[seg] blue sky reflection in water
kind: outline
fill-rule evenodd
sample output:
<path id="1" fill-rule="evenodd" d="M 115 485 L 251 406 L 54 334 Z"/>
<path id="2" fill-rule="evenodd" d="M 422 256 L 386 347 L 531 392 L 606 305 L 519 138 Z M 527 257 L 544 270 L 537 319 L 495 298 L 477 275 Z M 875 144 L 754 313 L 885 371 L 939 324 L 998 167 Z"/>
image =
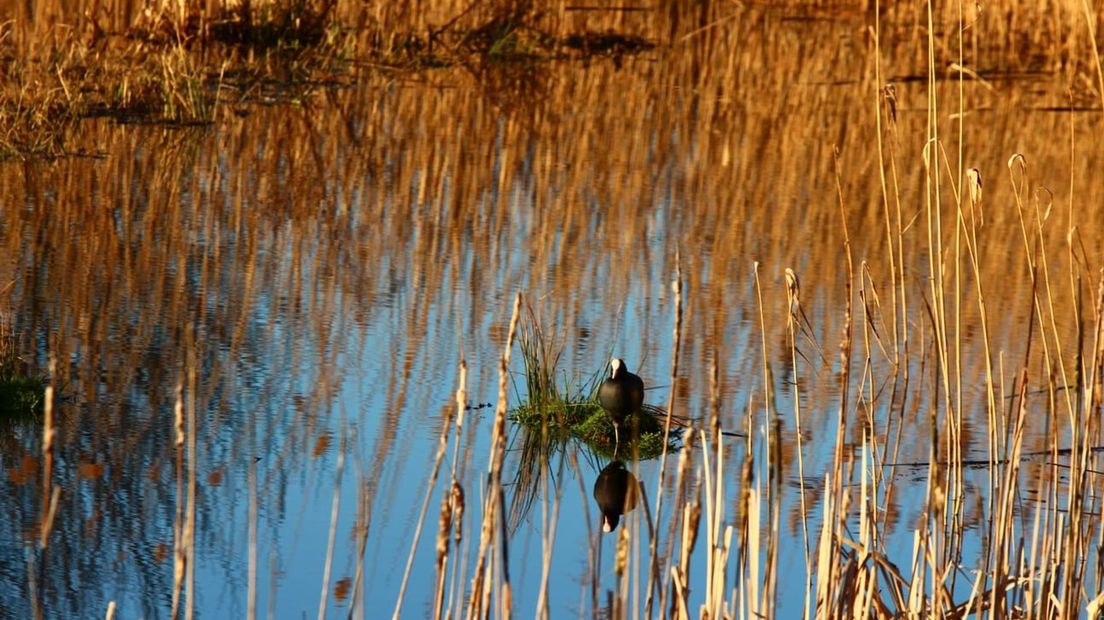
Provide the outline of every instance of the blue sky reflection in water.
<path id="1" fill-rule="evenodd" d="M 244 616 L 249 586 L 251 468 L 256 472 L 256 592 L 259 615 L 294 619 L 318 612 L 332 527 L 333 553 L 324 603 L 331 614 L 348 614 L 360 557 L 363 561 L 362 617 L 385 617 L 395 605 L 445 412 L 452 408 L 460 355 L 467 361 L 471 404 L 496 401 L 497 368 L 514 293 L 522 291 L 551 338 L 564 346 L 561 369 L 569 381 L 586 380 L 616 353 L 652 387 L 647 402 L 663 405 L 674 388 L 678 413 L 698 419 L 708 411 L 709 364 L 718 360 L 724 428 L 757 433 L 756 476 L 765 481 L 764 363 L 770 367 L 783 451 L 780 618 L 798 614 L 804 566 L 793 393 L 794 369 L 786 331 L 785 267 L 797 270 L 813 339 L 798 338 L 809 533 L 815 541 L 822 505 L 818 489 L 831 467 L 840 399 L 837 375 L 847 272 L 833 164 L 838 145 L 852 253 L 886 308 L 889 303 L 880 188 L 870 149 L 872 125 L 862 85 L 801 83 L 801 95 L 769 109 L 750 107 L 763 92 L 736 90 L 732 99 L 695 98 L 698 106 L 745 104 L 710 116 L 674 96 L 658 97 L 652 59 L 621 70 L 610 63 L 568 68 L 565 101 L 591 97 L 575 113 L 536 123 L 525 108 L 496 107 L 456 75 L 459 89 L 371 83 L 336 94 L 323 110 L 260 109 L 207 130 L 133 129 L 90 120 L 83 139 L 105 152 L 104 160 L 71 159 L 0 168 L 3 194 L 23 198 L 7 206 L 0 238 L 8 252 L 0 268 L 7 310 L 32 366 L 43 369 L 51 352 L 60 360 L 57 455 L 53 480 L 62 493 L 48 550 L 33 550 L 41 504 L 41 427 L 34 423 L 0 432 L 4 513 L 0 523 L 0 617 L 30 617 L 29 575 L 33 575 L 48 618 L 98 616 L 115 599 L 122 617 L 165 617 L 172 602 L 174 522 L 179 501 L 173 408 L 175 385 L 194 354 L 197 437 L 196 607 L 203 618 Z M 893 389 L 890 358 L 869 333 L 890 319 L 871 304 L 871 323 L 857 322 L 856 348 L 869 344 L 872 367 L 866 375 L 853 365 L 845 451 L 858 463 L 864 423 L 894 437 L 889 462 L 928 461 L 928 412 L 942 395 L 928 358 L 908 358 L 907 407 L 884 396 Z M 553 618 L 590 614 L 588 548 L 600 524 L 590 490 L 602 464 L 582 453 L 557 479 L 560 501 L 549 588 Z M 1007 360 L 1022 360 L 1031 290 L 1022 281 L 1023 249 L 1000 241 L 1019 234 L 1013 212 L 992 210 L 983 276 L 1002 305 L 990 328 Z M 1069 175 L 1065 146 L 1047 139 L 1069 131 L 1069 118 L 1037 117 L 1029 136 L 969 125 L 965 141 L 991 145 L 970 160 L 998 177 L 1010 152 L 1027 151 L 1053 187 Z M 543 508 L 539 500 L 513 536 L 510 551 L 515 612 L 528 618 L 538 602 Z M 899 467 L 883 507 L 895 561 L 908 565 L 927 469 Z M 466 546 L 478 543 L 478 506 L 489 447 L 492 408 L 467 412 L 459 475 L 467 496 Z M 440 495 L 452 445 L 416 551 L 404 609 L 409 617 L 429 616 Z M 930 342 L 922 301 L 928 270 L 924 240 L 914 231 L 903 248 L 913 343 Z M 971 566 L 985 517 L 985 470 L 967 470 L 965 567 Z M 912 157 L 923 142 L 923 89 L 900 86 L 902 149 Z M 682 257 L 686 315 L 679 378 L 669 386 L 674 305 L 670 289 L 677 253 Z M 982 401 L 977 333 L 966 333 L 962 410 L 972 412 Z M 725 457 L 727 523 L 734 521 L 745 449 L 730 439 Z M 914 218 L 922 202 L 922 170 L 911 164 L 901 169 L 905 217 Z M 965 449 L 974 456 L 985 443 L 983 421 L 966 414 Z M 600 588 L 612 588 L 613 535 L 601 538 Z M 659 464 L 646 462 L 636 470 L 653 501 Z M 1100 153 L 1087 153 L 1072 174 L 1087 179 Z M 849 67 L 839 59 L 811 68 L 833 77 Z M 1046 428 L 1028 428 L 1031 449 L 1046 447 Z M 993 183 L 992 204 L 1011 204 L 1006 185 Z M 1099 248 L 1100 226 L 1085 222 L 1086 245 Z M 1012 111 L 992 111 L 991 125 L 1015 125 Z M 636 93 L 647 109 L 624 106 L 623 93 Z M 374 117 L 363 106 L 378 97 L 388 104 Z M 640 529 L 640 507 L 622 522 Z M 1085 123 L 1074 123 L 1077 140 L 1088 141 Z M 509 452 L 505 477 L 509 481 L 517 453 Z M 761 276 L 763 332 L 755 263 Z M 693 574 L 703 571 L 700 542 Z M 363 556 L 357 537 L 368 527 Z"/>

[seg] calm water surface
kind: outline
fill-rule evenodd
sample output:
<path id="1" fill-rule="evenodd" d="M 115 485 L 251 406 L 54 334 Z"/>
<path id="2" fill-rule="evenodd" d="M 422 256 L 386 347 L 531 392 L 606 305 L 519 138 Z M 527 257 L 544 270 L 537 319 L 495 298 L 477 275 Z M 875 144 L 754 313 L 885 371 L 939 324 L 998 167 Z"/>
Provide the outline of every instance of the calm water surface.
<path id="1" fill-rule="evenodd" d="M 815 489 L 830 467 L 840 401 L 838 374 L 848 275 L 845 229 L 871 318 L 857 323 L 857 348 L 870 348 L 871 367 L 853 364 L 847 441 L 858 444 L 867 414 L 897 463 L 928 460 L 927 411 L 942 396 L 935 386 L 926 311 L 929 271 L 924 203 L 925 83 L 906 80 L 910 67 L 883 67 L 896 84 L 897 121 L 884 157 L 895 157 L 904 236 L 901 248 L 912 351 L 898 374 L 873 333 L 892 349 L 892 285 L 874 120 L 877 83 L 842 50 L 862 48 L 855 22 L 800 26 L 770 20 L 771 36 L 737 31 L 695 52 L 719 74 L 705 76 L 692 58 L 659 52 L 622 60 L 439 72 L 395 79 L 365 74 L 350 88 L 318 94 L 304 109 L 244 107 L 209 128 L 179 129 L 87 121 L 80 142 L 94 156 L 1 166 L 0 297 L 29 367 L 41 373 L 56 358 L 58 436 L 53 476 L 61 497 L 48 550 L 35 548 L 42 503 L 41 425 L 37 421 L 0 432 L 0 617 L 29 618 L 36 596 L 48 618 L 95 617 L 114 600 L 122 618 L 167 617 L 172 604 L 174 525 L 183 500 L 173 415 L 178 381 L 196 414 L 196 607 L 201 617 L 243 617 L 254 564 L 258 614 L 279 619 L 329 613 L 384 618 L 394 608 L 446 412 L 453 406 L 460 359 L 466 360 L 471 405 L 497 401 L 497 364 L 517 291 L 563 354 L 560 367 L 567 382 L 584 382 L 616 354 L 645 379 L 649 402 L 665 405 L 673 388 L 677 413 L 699 421 L 708 411 L 710 363 L 719 365 L 722 426 L 763 433 L 764 350 L 775 388 L 784 445 L 783 590 L 802 591 L 805 572 L 798 486 L 792 360 L 787 338 L 784 268 L 801 275 L 801 302 L 810 322 L 796 370 L 803 413 L 805 480 Z M 1100 115 L 1033 111 L 1066 88 L 1050 82 L 968 85 L 961 160 L 986 178 L 980 272 L 994 311 L 989 328 L 1011 376 L 1023 355 L 1031 292 L 1006 160 L 1018 151 L 1030 161 L 1031 184 L 1053 195 L 1055 249 L 1075 218 L 1088 248 L 1098 248 L 1104 229 L 1099 204 Z M 549 588 L 553 617 L 591 616 L 591 586 L 613 588 L 613 536 L 602 537 L 590 489 L 605 460 L 571 445 L 575 460 L 554 461 L 558 518 Z M 510 547 L 515 613 L 529 618 L 538 600 L 546 501 L 538 500 L 516 527 Z M 927 469 L 895 469 L 898 490 L 882 506 L 900 563 L 907 564 Z M 488 452 L 493 408 L 470 410 L 458 476 L 475 514 Z M 431 615 L 438 489 L 415 553 L 404 611 L 413 618 Z M 963 327 L 962 410 L 982 410 L 980 333 Z M 676 254 L 683 269 L 685 323 L 677 382 L 670 383 Z M 796 43 L 808 34 L 839 44 L 779 76 Z M 729 520 L 733 519 L 745 449 L 734 439 L 726 451 Z M 951 171 L 958 167 L 959 122 L 942 108 L 938 116 Z M 969 521 L 984 523 L 985 473 L 968 473 Z M 984 420 L 967 415 L 967 452 L 985 448 Z M 973 283 L 964 287 L 963 324 L 977 325 Z M 636 473 L 653 494 L 659 463 L 641 462 Z M 957 83 L 940 84 L 940 106 L 957 106 Z M 1028 430 L 1030 447 L 1047 447 L 1043 424 Z M 798 614 L 801 598 L 786 595 L 781 614 Z M 810 528 L 817 526 L 818 493 L 810 491 Z M 478 524 L 469 514 L 464 540 L 478 541 Z M 1065 249 L 1052 253 L 1055 273 L 1068 266 Z M 587 566 L 591 547 L 602 550 L 598 569 Z M 513 450 L 506 455 L 508 480 L 518 464 Z M 363 568 L 363 593 L 355 597 L 358 566 Z M 907 366 L 912 382 L 894 387 Z"/>

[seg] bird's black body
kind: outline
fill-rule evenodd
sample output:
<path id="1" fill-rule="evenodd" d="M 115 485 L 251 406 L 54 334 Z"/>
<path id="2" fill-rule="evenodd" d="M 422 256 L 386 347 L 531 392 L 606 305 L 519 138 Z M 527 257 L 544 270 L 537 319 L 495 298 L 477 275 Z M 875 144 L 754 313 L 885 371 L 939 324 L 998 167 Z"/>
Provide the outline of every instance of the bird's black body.
<path id="1" fill-rule="evenodd" d="M 603 516 L 603 530 L 610 533 L 617 527 L 621 515 L 632 510 L 636 506 L 637 496 L 637 482 L 633 474 L 626 469 L 623 462 L 615 460 L 609 463 L 600 473 L 594 485 L 593 494 Z"/>
<path id="2" fill-rule="evenodd" d="M 643 404 L 644 394 L 644 385 L 642 379 L 629 371 L 622 360 L 616 358 L 611 361 L 611 376 L 602 383 L 598 391 L 598 401 L 602 408 L 606 411 L 614 425 L 617 445 L 619 443 L 619 430 L 624 420 L 641 409 Z"/>

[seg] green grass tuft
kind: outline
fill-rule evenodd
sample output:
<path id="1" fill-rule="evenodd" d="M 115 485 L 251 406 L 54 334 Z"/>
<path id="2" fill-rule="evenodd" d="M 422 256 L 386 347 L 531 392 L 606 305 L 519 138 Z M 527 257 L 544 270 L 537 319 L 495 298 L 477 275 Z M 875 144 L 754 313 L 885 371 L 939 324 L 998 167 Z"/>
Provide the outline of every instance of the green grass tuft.
<path id="1" fill-rule="evenodd" d="M 522 328 L 519 343 L 523 361 L 526 399 L 511 414 L 511 419 L 536 434 L 547 433 L 546 438 L 562 445 L 570 440 L 577 440 L 588 446 L 597 455 L 612 458 L 616 442 L 613 424 L 596 399 L 597 388 L 609 371 L 605 367 L 584 380 L 573 382 L 557 368 L 561 351 L 545 339 L 543 332 L 530 311 L 530 318 Z M 622 430 L 622 442 L 618 450 L 619 458 L 654 459 L 661 455 L 664 448 L 663 435 L 666 412 L 662 408 L 645 404 L 642 410 L 627 420 Z M 682 428 L 672 426 L 667 450 L 678 450 L 681 446 Z"/>
<path id="2" fill-rule="evenodd" d="M 0 423 L 30 423 L 40 421 L 43 410 L 46 382 L 36 377 L 14 376 L 0 376 Z"/>
<path id="3" fill-rule="evenodd" d="M 615 446 L 615 434 L 613 425 L 608 416 L 592 396 L 583 400 L 550 402 L 539 405 L 524 402 L 514 411 L 512 417 L 514 421 L 530 429 L 540 430 L 546 424 L 549 435 L 563 442 L 573 439 L 580 441 L 592 449 L 597 455 L 612 458 Z M 657 458 L 662 454 L 665 410 L 646 404 L 643 409 L 628 420 L 623 429 L 622 445 L 618 448 L 618 455 L 622 458 L 631 457 L 644 460 Z M 682 427 L 672 427 L 667 449 L 672 452 L 681 448 Z"/>
<path id="4" fill-rule="evenodd" d="M 43 378 L 23 373 L 17 352 L 16 343 L 10 320 L 0 314 L 0 428 L 5 427 L 37 423 L 42 419 L 46 382 Z"/>

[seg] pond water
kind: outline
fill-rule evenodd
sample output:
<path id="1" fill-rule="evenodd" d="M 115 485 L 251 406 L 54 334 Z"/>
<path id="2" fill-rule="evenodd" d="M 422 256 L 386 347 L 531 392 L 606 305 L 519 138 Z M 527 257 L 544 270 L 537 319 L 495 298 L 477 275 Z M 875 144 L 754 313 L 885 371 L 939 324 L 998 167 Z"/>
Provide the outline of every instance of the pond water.
<path id="1" fill-rule="evenodd" d="M 214 126 L 183 129 L 88 120 L 80 128 L 81 157 L 1 165 L 0 298 L 27 367 L 41 373 L 56 359 L 55 456 L 50 483 L 61 489 L 48 547 L 38 547 L 44 488 L 41 419 L 0 430 L 0 617 L 33 617 L 37 600 L 47 618 L 98 617 L 113 600 L 122 618 L 167 617 L 173 605 L 174 543 L 195 467 L 194 606 L 201 617 L 246 616 L 252 596 L 261 617 L 296 618 L 319 613 L 379 618 L 394 611 L 444 425 L 454 409 L 460 360 L 466 362 L 468 403 L 455 474 L 467 497 L 465 574 L 449 577 L 457 599 L 469 585 L 495 410 L 498 370 L 516 293 L 523 295 L 522 325 L 541 325 L 548 343 L 562 348 L 559 376 L 581 386 L 616 355 L 645 379 L 648 401 L 708 429 L 711 365 L 716 364 L 721 428 L 752 433 L 753 479 L 768 492 L 768 402 L 778 414 L 781 458 L 779 617 L 799 617 L 806 569 L 803 513 L 815 548 L 842 408 L 844 453 L 859 461 L 867 427 L 886 463 L 925 463 L 949 450 L 942 432 L 947 396 L 962 416 L 960 446 L 967 459 L 988 458 L 986 342 L 1009 394 L 1026 360 L 1031 390 L 1048 385 L 1043 339 L 1067 362 L 1092 312 L 1104 233 L 1100 110 L 1069 112 L 1066 75 L 999 73 L 961 83 L 941 73 L 932 90 L 907 45 L 883 51 L 880 84 L 862 14 L 806 23 L 769 14 L 672 46 L 621 58 L 487 65 L 406 75 L 359 70 L 347 86 L 320 92 L 299 107 L 226 104 Z M 521 618 L 536 614 L 541 593 L 543 543 L 555 523 L 548 583 L 550 617 L 601 616 L 614 583 L 614 535 L 603 535 L 590 488 L 607 459 L 571 442 L 547 464 L 553 479 L 509 533 L 513 609 Z M 880 496 L 887 555 L 906 568 L 924 508 L 928 467 L 882 468 L 894 489 Z M 402 615 L 432 617 L 438 508 L 449 481 L 452 442 L 413 556 Z M 989 469 L 966 470 L 962 567 L 973 567 L 988 521 Z M 1071 427 L 1041 396 L 1031 398 L 1025 451 L 1069 446 Z M 984 177 L 984 198 L 968 216 L 985 218 L 973 247 L 956 237 L 954 199 L 969 167 Z M 725 523 L 736 524 L 748 443 L 725 437 Z M 1033 341 L 1031 258 L 1044 255 L 1053 288 L 1043 336 Z M 933 334 L 932 246 L 942 233 L 948 335 Z M 805 323 L 791 351 L 785 269 L 798 274 Z M 508 503 L 530 491 L 514 483 L 523 432 L 511 423 L 504 478 Z M 939 122 L 939 188 L 933 191 L 924 164 L 930 117 Z M 683 322 L 676 380 L 671 382 L 676 266 L 681 269 Z M 854 341 L 846 392 L 839 381 L 850 291 Z M 1018 196 L 1027 215 L 1051 209 L 1037 240 L 1023 241 Z M 177 385 L 187 420 L 194 410 L 194 448 L 177 445 Z M 659 461 L 630 464 L 654 504 Z M 524 401 L 521 354 L 514 348 L 508 405 Z M 623 519 L 640 546 L 647 542 L 642 508 Z M 943 230 L 930 235 L 932 195 L 942 200 Z M 944 361 L 932 352 L 939 336 L 954 344 Z M 674 484 L 678 455 L 666 462 L 668 487 Z M 965 599 L 972 580 L 961 578 L 953 595 Z M 667 549 L 668 499 L 659 528 Z M 978 282 L 989 312 L 980 321 Z M 1019 507 L 1030 525 L 1033 497 Z M 1021 475 L 1035 481 L 1039 457 Z"/>

